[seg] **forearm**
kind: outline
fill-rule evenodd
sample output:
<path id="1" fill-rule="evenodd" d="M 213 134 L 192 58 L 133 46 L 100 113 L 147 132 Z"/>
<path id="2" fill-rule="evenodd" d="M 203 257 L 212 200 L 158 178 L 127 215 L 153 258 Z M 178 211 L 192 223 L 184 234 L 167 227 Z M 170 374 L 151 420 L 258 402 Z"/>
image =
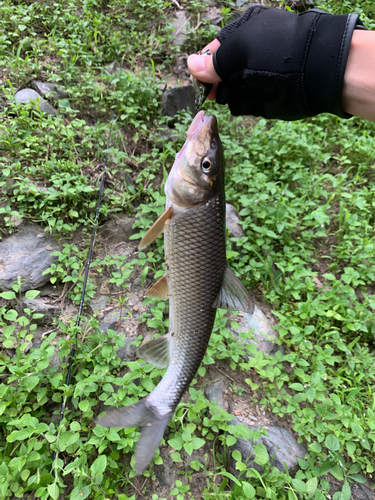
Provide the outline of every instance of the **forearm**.
<path id="1" fill-rule="evenodd" d="M 375 121 L 375 31 L 354 30 L 344 78 L 342 101 L 343 108 L 345 112 L 371 120 Z"/>

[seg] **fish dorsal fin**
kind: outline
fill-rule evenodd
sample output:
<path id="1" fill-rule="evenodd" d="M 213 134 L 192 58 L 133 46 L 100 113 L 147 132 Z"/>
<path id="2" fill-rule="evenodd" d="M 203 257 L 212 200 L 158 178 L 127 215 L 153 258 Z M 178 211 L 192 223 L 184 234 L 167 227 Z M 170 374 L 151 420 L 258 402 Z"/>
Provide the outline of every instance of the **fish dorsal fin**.
<path id="1" fill-rule="evenodd" d="M 169 365 L 170 357 L 169 347 L 171 335 L 169 334 L 165 335 L 147 342 L 139 347 L 137 351 L 138 356 L 142 359 L 153 365 L 158 368 L 164 368 Z"/>
<path id="2" fill-rule="evenodd" d="M 172 216 L 172 207 L 170 207 L 164 211 L 162 215 L 158 218 L 147 232 L 145 236 L 142 239 L 139 245 L 139 250 L 143 250 L 154 241 L 155 241 L 158 236 L 164 231 L 165 224 L 168 219 Z"/>
<path id="3" fill-rule="evenodd" d="M 164 299 L 168 298 L 169 294 L 169 289 L 166 275 L 165 275 L 161 278 L 153 285 L 146 291 L 145 296 L 147 297 L 151 297 Z"/>
<path id="4" fill-rule="evenodd" d="M 254 310 L 254 303 L 248 291 L 237 277 L 231 268 L 227 265 L 224 275 L 222 287 L 213 305 L 214 308 L 219 308 L 223 309 L 239 311 L 252 314 Z"/>

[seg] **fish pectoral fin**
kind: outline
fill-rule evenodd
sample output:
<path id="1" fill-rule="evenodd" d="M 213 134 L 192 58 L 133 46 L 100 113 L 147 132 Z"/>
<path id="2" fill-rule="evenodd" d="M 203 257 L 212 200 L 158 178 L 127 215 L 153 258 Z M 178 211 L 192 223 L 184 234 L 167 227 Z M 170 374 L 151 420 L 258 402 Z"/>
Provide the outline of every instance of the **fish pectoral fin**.
<path id="1" fill-rule="evenodd" d="M 168 298 L 169 294 L 169 289 L 166 275 L 165 275 L 161 278 L 153 285 L 146 291 L 145 296 L 147 297 L 151 297 L 164 299 Z"/>
<path id="2" fill-rule="evenodd" d="M 164 368 L 168 366 L 170 361 L 170 354 L 169 350 L 170 338 L 171 338 L 170 333 L 161 337 L 152 340 L 147 342 L 139 347 L 137 351 L 138 356 L 142 359 L 153 365 L 158 368 Z"/>
<path id="3" fill-rule="evenodd" d="M 254 310 L 254 303 L 249 293 L 240 280 L 236 276 L 232 269 L 227 265 L 224 275 L 222 287 L 212 307 L 230 310 L 234 310 L 252 314 Z"/>
<path id="4" fill-rule="evenodd" d="M 147 232 L 145 236 L 142 239 L 139 245 L 139 250 L 143 250 L 154 241 L 155 241 L 158 236 L 163 233 L 166 221 L 172 216 L 172 207 L 170 207 L 164 211 L 162 215 L 158 218 Z"/>

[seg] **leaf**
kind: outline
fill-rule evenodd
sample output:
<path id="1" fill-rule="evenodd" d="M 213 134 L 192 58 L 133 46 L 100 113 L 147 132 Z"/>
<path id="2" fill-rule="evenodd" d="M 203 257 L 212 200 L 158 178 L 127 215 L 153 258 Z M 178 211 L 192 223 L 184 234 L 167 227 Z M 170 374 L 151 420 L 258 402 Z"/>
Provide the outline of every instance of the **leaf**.
<path id="1" fill-rule="evenodd" d="M 319 476 L 325 475 L 326 474 L 330 471 L 336 466 L 336 462 L 334 461 L 327 461 L 323 463 L 319 470 Z"/>
<path id="2" fill-rule="evenodd" d="M 309 450 L 316 453 L 320 453 L 322 449 L 321 443 L 315 442 L 311 444 L 309 448 L 311 449 Z"/>
<path id="3" fill-rule="evenodd" d="M 190 457 L 193 451 L 193 447 L 192 442 L 189 442 L 184 444 L 184 448 L 186 452 Z"/>
<path id="4" fill-rule="evenodd" d="M 348 478 L 353 480 L 357 482 L 362 484 L 366 482 L 366 480 L 363 476 L 356 474 L 352 475 L 349 475 Z"/>
<path id="5" fill-rule="evenodd" d="M 337 437 L 331 434 L 327 436 L 325 440 L 325 444 L 328 449 L 332 451 L 336 451 L 339 450 L 340 446 L 340 445 L 339 441 Z"/>
<path id="6" fill-rule="evenodd" d="M 99 455 L 96 460 L 95 460 L 91 466 L 91 470 L 94 475 L 104 473 L 105 470 L 107 465 L 107 457 L 104 455 Z"/>
<path id="7" fill-rule="evenodd" d="M 316 393 L 316 389 L 312 387 L 310 387 L 306 389 L 306 394 L 307 398 L 311 404 L 314 401 Z"/>
<path id="8" fill-rule="evenodd" d="M 255 497 L 255 494 L 256 492 L 254 488 L 251 484 L 247 482 L 243 482 L 242 484 L 243 492 L 245 496 L 245 498 L 249 498 L 250 499 Z"/>
<path id="9" fill-rule="evenodd" d="M 50 484 L 47 489 L 49 494 L 53 499 L 53 500 L 57 500 L 59 497 L 59 489 L 56 483 L 52 483 L 54 484 Z"/>
<path id="10" fill-rule="evenodd" d="M 302 480 L 298 479 L 292 479 L 292 485 L 294 489 L 300 493 L 305 493 L 306 491 L 306 485 Z"/>
<path id="11" fill-rule="evenodd" d="M 233 475 L 231 473 L 222 471 L 223 472 L 218 472 L 218 474 L 222 475 L 229 478 L 230 479 L 236 484 L 239 486 L 242 486 L 242 483 Z"/>
<path id="12" fill-rule="evenodd" d="M 8 291 L 0 293 L 0 297 L 6 300 L 11 300 L 16 298 L 16 296 L 15 292 L 11 291 Z"/>
<path id="13" fill-rule="evenodd" d="M 25 298 L 28 299 L 33 299 L 37 297 L 40 293 L 40 291 L 36 290 L 28 290 L 25 294 Z"/>
<path id="14" fill-rule="evenodd" d="M 294 390 L 299 391 L 304 391 L 304 386 L 300 383 L 294 383 L 289 386 L 289 387 Z"/>
<path id="15" fill-rule="evenodd" d="M 342 491 L 343 500 L 350 500 L 351 496 L 351 489 L 348 482 L 346 481 L 345 481 L 343 486 Z"/>
<path id="16" fill-rule="evenodd" d="M 184 444 L 182 439 L 179 437 L 175 438 L 173 438 L 169 440 L 168 439 L 168 444 L 173 448 L 176 450 L 181 450 L 183 445 Z"/>
<path id="17" fill-rule="evenodd" d="M 203 446 L 204 446 L 205 442 L 205 440 L 200 438 L 193 438 L 192 441 L 192 445 L 194 450 L 197 450 Z"/>
<path id="18" fill-rule="evenodd" d="M 86 411 L 90 408 L 90 404 L 88 400 L 82 400 L 84 401 L 80 401 L 78 405 L 81 411 L 85 412 Z"/>
<path id="19" fill-rule="evenodd" d="M 306 493 L 312 496 L 314 495 L 317 488 L 318 482 L 318 481 L 317 477 L 312 477 L 314 478 L 309 479 L 306 484 Z"/>
<path id="20" fill-rule="evenodd" d="M 254 460 L 257 464 L 262 465 L 266 464 L 269 460 L 269 458 L 268 453 L 266 448 L 263 444 L 259 443 L 254 447 L 255 458 Z"/>

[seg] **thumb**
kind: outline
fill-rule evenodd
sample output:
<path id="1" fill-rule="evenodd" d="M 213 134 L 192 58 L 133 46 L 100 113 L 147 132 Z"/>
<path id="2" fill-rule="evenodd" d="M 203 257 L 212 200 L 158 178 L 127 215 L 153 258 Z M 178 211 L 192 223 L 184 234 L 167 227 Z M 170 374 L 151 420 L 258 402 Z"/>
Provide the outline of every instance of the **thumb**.
<path id="1" fill-rule="evenodd" d="M 213 61 L 213 56 L 205 55 L 200 55 L 194 54 L 189 56 L 187 63 L 189 71 L 194 77 L 200 81 L 208 83 L 216 83 L 221 81 L 214 68 Z M 217 39 L 212 42 L 202 50 L 210 49 L 213 53 L 220 45 L 220 43 Z"/>

